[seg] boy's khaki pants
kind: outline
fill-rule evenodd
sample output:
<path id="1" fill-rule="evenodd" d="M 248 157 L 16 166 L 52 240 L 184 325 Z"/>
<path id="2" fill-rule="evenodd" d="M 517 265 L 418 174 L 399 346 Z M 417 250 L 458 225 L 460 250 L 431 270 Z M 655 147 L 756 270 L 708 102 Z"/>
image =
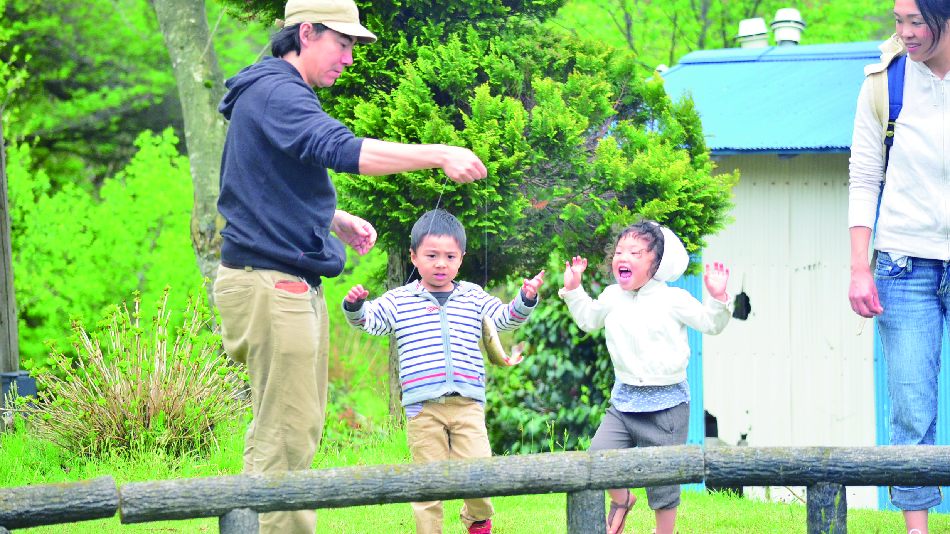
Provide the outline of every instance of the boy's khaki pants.
<path id="1" fill-rule="evenodd" d="M 407 438 L 413 461 L 419 463 L 449 459 L 486 458 L 492 457 L 486 429 L 484 409 L 479 403 L 467 397 L 448 396 L 425 402 L 421 412 L 407 422 Z M 441 534 L 443 521 L 443 501 L 411 502 L 415 517 L 417 534 Z M 466 528 L 470 527 L 474 522 L 488 519 L 495 513 L 489 498 L 466 499 L 459 515 Z"/>
<path id="2" fill-rule="evenodd" d="M 323 431 L 326 408 L 329 334 L 328 315 L 322 287 L 308 288 L 296 277 L 270 270 L 240 270 L 220 266 L 214 288 L 215 303 L 221 316 L 223 346 L 230 358 L 246 364 L 251 388 L 253 417 L 246 434 L 244 454 L 244 473 L 302 470 L 310 468 Z M 259 518 L 261 534 L 311 534 L 315 532 L 316 512 L 312 510 L 264 513 Z"/>

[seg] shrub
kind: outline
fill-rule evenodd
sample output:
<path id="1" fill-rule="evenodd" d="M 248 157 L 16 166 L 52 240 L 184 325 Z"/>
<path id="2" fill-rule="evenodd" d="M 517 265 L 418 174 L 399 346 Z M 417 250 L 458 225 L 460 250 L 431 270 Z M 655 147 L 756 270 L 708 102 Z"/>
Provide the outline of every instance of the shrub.
<path id="1" fill-rule="evenodd" d="M 558 265 L 549 266 L 544 300 L 525 325 L 514 333 L 515 341 L 526 341 L 525 360 L 517 366 L 505 368 L 489 367 L 489 385 L 486 392 L 488 409 L 486 417 L 490 441 L 496 454 L 550 452 L 565 450 L 585 450 L 608 406 L 609 393 L 613 385 L 614 373 L 602 330 L 589 334 L 581 330 L 571 316 L 564 301 L 556 296 Z M 607 275 L 588 268 L 584 283 L 593 295 L 599 294 Z"/>
<path id="2" fill-rule="evenodd" d="M 443 143 L 468 147 L 485 162 L 489 176 L 473 184 L 455 184 L 433 169 L 396 174 L 385 179 L 337 174 L 341 208 L 363 215 L 379 231 L 379 244 L 394 261 L 404 257 L 406 234 L 420 214 L 438 204 L 456 215 L 466 227 L 469 251 L 458 276 L 487 286 L 537 271 L 545 265 L 550 254 L 600 256 L 612 240 L 612 227 L 628 225 L 641 215 L 664 224 L 679 235 L 690 253 L 697 253 L 708 237 L 730 221 L 732 174 L 716 174 L 704 141 L 700 121 L 690 97 L 674 102 L 666 95 L 662 78 L 642 69 L 632 53 L 576 38 L 569 38 L 534 27 L 514 24 L 487 38 L 473 28 L 451 35 L 444 44 L 429 40 L 416 49 L 417 59 L 393 67 L 399 81 L 391 90 L 343 100 L 332 112 L 361 136 L 410 143 Z"/>
<path id="3" fill-rule="evenodd" d="M 35 159 L 34 149 L 22 142 L 7 148 L 10 206 L 11 240 L 22 368 L 32 371 L 46 359 L 45 342 L 50 339 L 69 340 L 71 315 L 81 315 L 91 322 L 102 315 L 111 303 L 120 302 L 134 291 L 140 291 L 146 303 L 159 299 L 166 284 L 186 288 L 202 282 L 189 232 L 194 196 L 187 157 L 177 154 L 178 140 L 170 129 L 159 135 L 144 131 L 136 141 L 137 153 L 119 173 L 106 180 L 95 195 L 81 187 L 81 176 L 50 176 Z M 169 301 L 168 309 L 177 313 L 185 307 L 183 291 Z"/>
<path id="4" fill-rule="evenodd" d="M 74 321 L 72 344 L 76 353 L 70 357 L 50 342 L 50 367 L 35 371 L 38 381 L 43 388 L 35 405 L 19 407 L 29 415 L 32 432 L 74 454 L 102 456 L 142 448 L 178 455 L 212 445 L 214 426 L 240 415 L 249 406 L 244 394 L 244 369 L 230 365 L 220 349 L 220 337 L 210 327 L 213 317 L 205 304 L 204 287 L 198 287 L 189 297 L 180 327 L 169 329 L 168 287 L 160 297 L 149 330 L 141 326 L 140 297 L 135 293 L 131 312 L 126 304 L 109 306 L 96 331 L 89 332 L 80 321 Z"/>

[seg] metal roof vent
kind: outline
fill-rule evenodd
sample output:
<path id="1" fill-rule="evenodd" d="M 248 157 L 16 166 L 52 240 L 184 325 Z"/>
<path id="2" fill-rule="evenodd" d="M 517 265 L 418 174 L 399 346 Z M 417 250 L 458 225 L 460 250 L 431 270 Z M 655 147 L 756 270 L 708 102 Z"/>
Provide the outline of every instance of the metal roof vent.
<path id="1" fill-rule="evenodd" d="M 765 47 L 769 46 L 769 42 L 767 30 L 765 22 L 763 18 L 755 18 L 747 19 L 739 21 L 739 31 L 736 39 L 740 44 L 741 48 L 746 48 Z"/>
<path id="2" fill-rule="evenodd" d="M 774 35 L 777 46 L 792 46 L 796 45 L 800 42 L 802 33 L 806 25 L 802 19 L 799 10 L 792 8 L 782 8 L 777 11 L 774 21 L 770 25 Z"/>

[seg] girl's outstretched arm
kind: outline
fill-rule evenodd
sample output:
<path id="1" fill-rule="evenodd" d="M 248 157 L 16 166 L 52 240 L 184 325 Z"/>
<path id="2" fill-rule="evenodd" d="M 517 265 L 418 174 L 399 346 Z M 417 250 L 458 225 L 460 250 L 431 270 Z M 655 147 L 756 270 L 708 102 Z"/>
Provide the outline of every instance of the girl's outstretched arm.
<path id="1" fill-rule="evenodd" d="M 575 256 L 572 261 L 566 262 L 564 276 L 564 289 L 567 291 L 571 291 L 575 289 L 580 285 L 583 273 L 586 269 L 588 262 L 585 257 Z"/>
<path id="2" fill-rule="evenodd" d="M 704 278 L 705 286 L 710 295 L 715 299 L 725 303 L 728 299 L 726 291 L 726 286 L 728 281 L 729 273 L 728 269 L 722 263 L 714 263 L 712 270 L 707 263 Z"/>

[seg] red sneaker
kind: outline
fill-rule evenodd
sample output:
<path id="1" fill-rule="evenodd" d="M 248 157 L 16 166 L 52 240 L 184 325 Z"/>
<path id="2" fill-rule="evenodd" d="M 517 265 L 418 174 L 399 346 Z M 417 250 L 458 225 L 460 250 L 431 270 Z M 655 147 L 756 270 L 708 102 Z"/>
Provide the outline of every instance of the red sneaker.
<path id="1" fill-rule="evenodd" d="M 491 523 L 490 519 L 487 520 L 474 522 L 468 529 L 468 534 L 491 534 Z"/>

